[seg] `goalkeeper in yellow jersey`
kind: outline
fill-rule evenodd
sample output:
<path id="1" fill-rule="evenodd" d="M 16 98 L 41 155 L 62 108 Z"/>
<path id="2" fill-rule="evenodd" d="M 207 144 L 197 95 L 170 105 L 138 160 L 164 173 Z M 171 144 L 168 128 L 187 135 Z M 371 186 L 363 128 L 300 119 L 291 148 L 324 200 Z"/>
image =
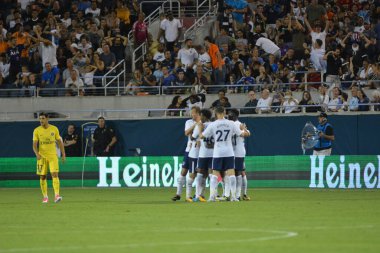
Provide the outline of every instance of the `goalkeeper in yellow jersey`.
<path id="1" fill-rule="evenodd" d="M 34 129 L 33 136 L 33 150 L 36 156 L 37 160 L 37 173 L 40 177 L 40 184 L 43 196 L 43 203 L 48 203 L 47 184 L 47 173 L 49 168 L 52 177 L 54 193 L 55 193 L 55 203 L 60 202 L 62 199 L 59 192 L 60 188 L 60 184 L 58 176 L 59 169 L 58 156 L 57 157 L 56 143 L 58 143 L 61 152 L 61 156 L 62 162 L 65 162 L 66 156 L 61 136 L 57 127 L 49 124 L 48 119 L 48 115 L 45 113 L 40 113 L 39 116 L 40 126 Z"/>

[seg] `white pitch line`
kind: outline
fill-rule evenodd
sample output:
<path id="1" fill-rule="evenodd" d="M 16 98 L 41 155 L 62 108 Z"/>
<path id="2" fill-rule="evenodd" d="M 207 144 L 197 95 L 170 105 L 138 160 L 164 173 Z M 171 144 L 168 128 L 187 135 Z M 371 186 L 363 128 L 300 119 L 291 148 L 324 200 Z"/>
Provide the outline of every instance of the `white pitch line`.
<path id="1" fill-rule="evenodd" d="M 36 248 L 22 248 L 4 249 L 0 249 L 0 253 L 23 252 L 37 252 L 46 251 L 50 252 L 59 251 L 67 251 L 99 249 L 119 249 L 128 248 L 151 247 L 164 246 L 183 245 L 206 244 L 215 244 L 216 240 L 208 240 L 204 241 L 188 241 L 166 242 L 137 243 L 125 244 L 112 244 L 81 246 L 50 247 Z M 299 236 L 297 232 L 288 231 L 266 230 L 244 228 L 238 229 L 219 228 L 213 229 L 206 229 L 190 228 L 185 231 L 212 232 L 223 232 L 227 231 L 238 232 L 255 232 L 275 234 L 271 236 L 257 237 L 243 239 L 239 239 L 222 241 L 218 241 L 217 240 L 218 244 L 227 243 L 241 243 L 246 242 L 265 241 L 283 239 Z M 153 230 L 153 231 L 162 233 L 163 232 L 182 232 L 186 230 L 172 230 Z"/>

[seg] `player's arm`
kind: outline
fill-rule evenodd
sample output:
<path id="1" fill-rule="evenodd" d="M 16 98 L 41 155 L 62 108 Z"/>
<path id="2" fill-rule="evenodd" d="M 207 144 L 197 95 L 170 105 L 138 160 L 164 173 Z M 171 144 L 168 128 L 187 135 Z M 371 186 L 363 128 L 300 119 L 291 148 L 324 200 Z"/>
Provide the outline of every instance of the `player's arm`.
<path id="1" fill-rule="evenodd" d="M 242 137 L 249 137 L 251 134 L 249 130 L 247 128 L 246 123 L 245 125 L 244 123 L 240 125 L 240 129 L 243 131 L 242 135 L 243 133 Z"/>
<path id="2" fill-rule="evenodd" d="M 112 147 L 116 144 L 117 140 L 116 136 L 113 136 L 110 143 L 106 146 L 109 148 Z"/>
<path id="3" fill-rule="evenodd" d="M 63 163 L 65 162 L 66 158 L 66 156 L 64 146 L 62 139 L 63 138 L 59 138 L 59 140 L 57 140 L 57 142 L 61 152 L 61 158 Z"/>
<path id="4" fill-rule="evenodd" d="M 192 134 L 194 129 L 197 124 L 198 123 L 194 123 L 193 125 L 185 130 L 185 136 L 188 136 Z"/>
<path id="5" fill-rule="evenodd" d="M 41 159 L 41 155 L 39 154 L 38 147 L 38 140 L 33 140 L 33 150 L 35 154 L 37 159 L 39 160 Z"/>

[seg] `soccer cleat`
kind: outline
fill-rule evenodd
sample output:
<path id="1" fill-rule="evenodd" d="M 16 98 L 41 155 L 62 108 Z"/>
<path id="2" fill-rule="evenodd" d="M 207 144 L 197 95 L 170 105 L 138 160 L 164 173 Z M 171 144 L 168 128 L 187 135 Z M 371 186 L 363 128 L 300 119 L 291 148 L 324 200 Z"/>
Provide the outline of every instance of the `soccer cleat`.
<path id="1" fill-rule="evenodd" d="M 192 198 L 190 197 L 191 198 L 186 198 L 186 202 L 194 202 Z"/>
<path id="2" fill-rule="evenodd" d="M 57 203 L 61 201 L 62 201 L 62 197 L 58 195 L 55 196 L 55 201 L 53 202 Z"/>
<path id="3" fill-rule="evenodd" d="M 172 197 L 172 201 L 176 201 L 181 199 L 182 198 L 178 195 L 174 195 L 176 196 Z"/>
<path id="4" fill-rule="evenodd" d="M 231 198 L 231 200 L 229 201 L 234 202 L 238 202 L 240 201 L 236 198 Z"/>
<path id="5" fill-rule="evenodd" d="M 249 197 L 250 196 L 245 195 L 244 194 L 243 199 L 244 201 L 248 201 L 252 199 Z"/>
<path id="6" fill-rule="evenodd" d="M 44 197 L 42 203 L 45 203 L 43 204 L 48 203 L 48 197 Z"/>
<path id="7" fill-rule="evenodd" d="M 197 199 L 199 199 L 199 202 L 207 202 L 207 200 L 203 197 L 201 196 Z"/>

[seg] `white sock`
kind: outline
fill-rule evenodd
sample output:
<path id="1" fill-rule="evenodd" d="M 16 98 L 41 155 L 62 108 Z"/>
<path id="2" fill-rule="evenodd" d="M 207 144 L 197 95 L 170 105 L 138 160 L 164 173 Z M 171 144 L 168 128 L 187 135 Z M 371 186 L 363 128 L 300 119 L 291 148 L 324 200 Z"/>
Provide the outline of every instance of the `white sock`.
<path id="1" fill-rule="evenodd" d="M 240 175 L 236 177 L 236 198 L 240 198 L 241 197 L 242 181 L 242 175 Z"/>
<path id="2" fill-rule="evenodd" d="M 229 180 L 231 195 L 231 199 L 235 199 L 236 197 L 236 177 L 235 175 L 231 175 L 230 177 L 229 175 Z"/>
<path id="3" fill-rule="evenodd" d="M 248 187 L 247 182 L 247 178 L 245 174 L 242 178 L 242 190 L 244 195 L 247 195 L 247 185 Z"/>
<path id="4" fill-rule="evenodd" d="M 229 176 L 224 176 L 224 194 L 222 194 L 226 197 L 230 197 L 230 192 L 231 190 Z"/>
<path id="5" fill-rule="evenodd" d="M 202 194 L 203 188 L 203 182 L 202 184 L 203 178 L 203 174 L 199 173 L 198 173 L 195 180 L 196 182 L 196 198 L 200 198 L 198 197 Z"/>
<path id="6" fill-rule="evenodd" d="M 214 200 L 216 196 L 217 192 L 218 181 L 218 177 L 214 175 L 211 175 L 210 182 L 210 199 Z"/>
<path id="7" fill-rule="evenodd" d="M 193 196 L 191 196 L 192 194 L 192 185 L 194 181 L 194 179 L 189 177 L 187 178 L 186 189 L 186 198 L 189 198 Z"/>
<path id="8" fill-rule="evenodd" d="M 185 176 L 179 175 L 179 177 L 177 179 L 177 184 L 178 182 L 177 189 L 177 193 L 175 193 L 179 196 L 181 196 L 182 192 L 182 189 L 185 183 Z"/>
<path id="9" fill-rule="evenodd" d="M 203 196 L 205 196 L 206 184 L 206 178 L 202 177 L 202 187 L 201 196 L 205 197 Z"/>

